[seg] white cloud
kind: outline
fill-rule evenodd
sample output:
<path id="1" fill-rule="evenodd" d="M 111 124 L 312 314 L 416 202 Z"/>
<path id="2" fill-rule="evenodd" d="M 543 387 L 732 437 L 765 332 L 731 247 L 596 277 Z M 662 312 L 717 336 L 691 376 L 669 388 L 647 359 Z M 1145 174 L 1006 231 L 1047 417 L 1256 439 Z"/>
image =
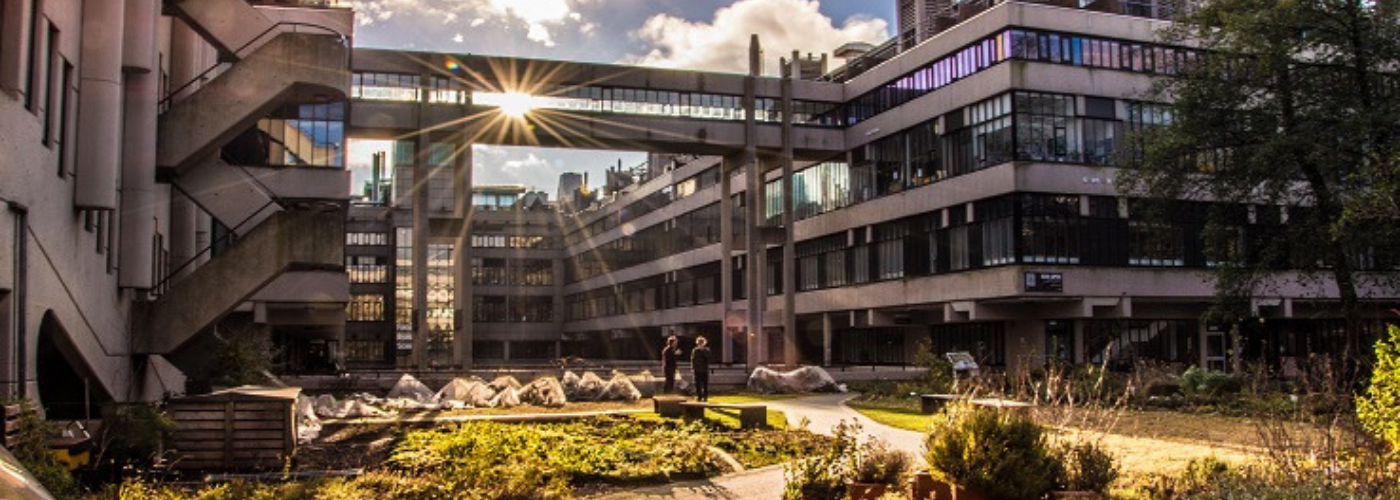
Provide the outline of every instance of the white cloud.
<path id="1" fill-rule="evenodd" d="M 456 43 L 462 43 L 464 42 L 464 38 L 462 34 L 460 33 L 456 33 L 452 40 Z"/>
<path id="2" fill-rule="evenodd" d="M 522 28 L 528 39 L 548 47 L 554 46 L 556 30 L 569 28 L 579 30 L 588 29 L 589 23 L 578 10 L 577 6 L 597 0 L 356 0 L 352 4 L 359 17 L 358 21 L 361 26 L 387 21 L 395 15 L 414 15 L 436 20 L 444 24 L 453 24 L 462 15 L 472 16 L 471 27 L 479 27 L 489 19 L 494 19 Z"/>
<path id="3" fill-rule="evenodd" d="M 777 73 L 777 58 L 789 55 L 794 50 L 815 53 L 828 52 L 845 43 L 855 41 L 878 43 L 887 39 L 887 21 L 863 16 L 848 17 L 839 27 L 828 17 L 819 11 L 819 2 L 814 0 L 740 0 L 732 5 L 718 10 L 711 22 L 696 22 L 666 14 L 653 15 L 638 29 L 632 32 L 633 37 L 651 47 L 647 53 L 624 58 L 624 63 L 663 67 L 712 70 L 745 73 L 748 69 L 748 47 L 751 34 L 758 34 L 765 54 L 764 66 L 767 74 Z"/>

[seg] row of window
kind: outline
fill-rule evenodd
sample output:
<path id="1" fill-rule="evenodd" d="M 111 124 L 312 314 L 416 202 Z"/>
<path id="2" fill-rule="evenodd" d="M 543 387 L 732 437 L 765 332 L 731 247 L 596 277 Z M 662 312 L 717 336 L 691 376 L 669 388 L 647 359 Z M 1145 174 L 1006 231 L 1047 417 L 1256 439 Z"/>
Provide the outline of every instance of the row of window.
<path id="1" fill-rule="evenodd" d="M 503 296 L 479 295 L 473 297 L 473 322 L 498 322 L 513 323 L 550 322 L 554 320 L 553 298 L 549 296 Z"/>
<path id="2" fill-rule="evenodd" d="M 493 235 L 473 234 L 471 240 L 473 248 L 509 248 L 532 249 L 544 249 L 553 248 L 552 238 L 539 235 L 503 235 L 497 234 Z"/>
<path id="3" fill-rule="evenodd" d="M 370 233 L 362 232 L 348 232 L 346 235 L 346 245 L 367 246 L 385 246 L 389 245 L 389 238 L 387 233 L 374 232 Z"/>
<path id="4" fill-rule="evenodd" d="M 584 226 L 568 232 L 566 239 L 569 244 L 577 244 L 595 235 L 605 232 L 668 205 L 673 202 L 685 198 L 719 183 L 719 167 L 717 166 L 705 170 L 672 185 L 664 187 L 656 192 L 652 193 Z"/>
<path id="5" fill-rule="evenodd" d="M 545 259 L 513 259 L 473 258 L 472 263 L 472 284 L 485 285 L 549 286 L 554 284 L 552 268 L 552 261 Z"/>
<path id="6" fill-rule="evenodd" d="M 720 204 L 716 202 L 654 225 L 584 251 L 569 258 L 566 262 L 568 282 L 575 282 L 610 273 L 686 251 L 720 242 L 721 223 Z M 742 238 L 742 207 L 735 202 L 732 227 L 736 232 L 736 238 Z"/>

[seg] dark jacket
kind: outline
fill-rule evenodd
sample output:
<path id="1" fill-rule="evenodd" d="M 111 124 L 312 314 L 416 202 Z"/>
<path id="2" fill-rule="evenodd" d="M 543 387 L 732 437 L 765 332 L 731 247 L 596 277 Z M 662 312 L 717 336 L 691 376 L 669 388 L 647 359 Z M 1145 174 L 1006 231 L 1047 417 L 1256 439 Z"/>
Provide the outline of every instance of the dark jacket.
<path id="1" fill-rule="evenodd" d="M 677 367 L 681 353 L 679 346 L 665 346 L 661 353 L 663 370 L 668 372 L 675 371 Z"/>
<path id="2" fill-rule="evenodd" d="M 706 373 L 707 375 L 710 366 L 711 356 L 711 350 L 707 347 L 697 347 L 692 350 L 691 359 L 692 368 L 696 374 Z"/>

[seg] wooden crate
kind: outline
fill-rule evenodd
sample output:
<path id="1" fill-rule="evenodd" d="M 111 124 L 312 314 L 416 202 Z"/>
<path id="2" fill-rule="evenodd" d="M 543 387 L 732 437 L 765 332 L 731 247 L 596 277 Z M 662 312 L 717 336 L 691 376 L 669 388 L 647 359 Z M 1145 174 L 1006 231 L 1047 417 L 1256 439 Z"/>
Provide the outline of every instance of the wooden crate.
<path id="1" fill-rule="evenodd" d="M 26 407 L 26 405 L 21 403 L 14 403 L 0 407 L 3 411 L 3 444 L 6 449 L 13 449 L 16 444 L 20 429 L 20 421 L 23 414 L 27 411 L 32 411 L 32 409 Z"/>
<path id="2" fill-rule="evenodd" d="M 179 469 L 280 469 L 295 453 L 297 421 L 295 407 L 300 388 L 276 388 L 245 386 L 204 395 L 192 396 L 171 400 L 168 407 L 176 426 L 173 442 L 176 458 L 173 467 Z"/>

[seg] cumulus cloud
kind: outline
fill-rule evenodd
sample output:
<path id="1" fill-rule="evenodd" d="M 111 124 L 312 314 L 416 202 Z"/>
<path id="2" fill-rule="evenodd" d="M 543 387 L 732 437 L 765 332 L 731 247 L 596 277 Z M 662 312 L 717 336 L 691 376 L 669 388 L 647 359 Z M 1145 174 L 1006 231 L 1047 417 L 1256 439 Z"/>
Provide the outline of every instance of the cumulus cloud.
<path id="1" fill-rule="evenodd" d="M 596 0 L 357 0 L 351 3 L 357 14 L 359 26 L 368 26 L 388 20 L 396 15 L 410 15 L 439 21 L 443 24 L 452 24 L 462 15 L 472 15 L 471 27 L 479 27 L 489 19 L 498 21 L 507 26 L 522 28 L 528 39 L 547 47 L 555 46 L 556 31 L 562 29 L 591 30 L 589 23 L 577 10 L 579 6 Z"/>
<path id="2" fill-rule="evenodd" d="M 667 14 L 658 14 L 647 19 L 643 26 L 631 33 L 632 37 L 651 48 L 646 54 L 628 56 L 621 62 L 651 66 L 738 72 L 748 72 L 748 46 L 751 34 L 758 34 L 765 53 L 764 70 L 770 74 L 777 73 L 777 59 L 797 50 L 815 53 L 828 52 L 845 43 L 855 41 L 878 43 L 888 39 L 886 20 L 863 16 L 852 16 L 836 26 L 833 20 L 819 11 L 819 2 L 815 0 L 740 0 L 732 5 L 718 10 L 710 22 L 691 21 Z"/>

